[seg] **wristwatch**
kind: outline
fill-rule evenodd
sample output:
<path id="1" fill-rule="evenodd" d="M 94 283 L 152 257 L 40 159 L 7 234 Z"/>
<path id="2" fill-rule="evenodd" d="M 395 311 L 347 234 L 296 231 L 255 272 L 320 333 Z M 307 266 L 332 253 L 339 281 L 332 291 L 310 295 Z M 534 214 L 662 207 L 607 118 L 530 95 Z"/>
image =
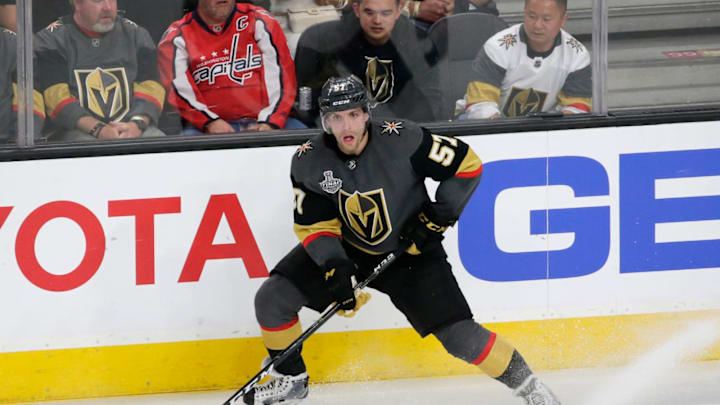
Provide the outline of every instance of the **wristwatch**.
<path id="1" fill-rule="evenodd" d="M 141 132 L 144 132 L 148 127 L 148 125 L 143 117 L 138 115 L 139 116 L 132 116 L 129 121 L 130 122 L 134 123 L 137 125 Z"/>

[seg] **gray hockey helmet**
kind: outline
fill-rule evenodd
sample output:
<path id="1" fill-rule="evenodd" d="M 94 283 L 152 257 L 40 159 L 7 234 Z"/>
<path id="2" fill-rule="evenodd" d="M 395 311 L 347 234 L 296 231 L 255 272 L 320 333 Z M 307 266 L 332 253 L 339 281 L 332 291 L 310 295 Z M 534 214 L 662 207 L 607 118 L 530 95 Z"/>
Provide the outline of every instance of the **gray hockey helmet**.
<path id="1" fill-rule="evenodd" d="M 331 77 L 326 81 L 321 90 L 321 94 L 318 100 L 321 114 L 323 115 L 329 112 L 340 111 L 346 110 L 358 107 L 362 107 L 364 111 L 369 112 L 369 101 L 366 89 L 359 79 L 353 75 L 342 77 Z"/>

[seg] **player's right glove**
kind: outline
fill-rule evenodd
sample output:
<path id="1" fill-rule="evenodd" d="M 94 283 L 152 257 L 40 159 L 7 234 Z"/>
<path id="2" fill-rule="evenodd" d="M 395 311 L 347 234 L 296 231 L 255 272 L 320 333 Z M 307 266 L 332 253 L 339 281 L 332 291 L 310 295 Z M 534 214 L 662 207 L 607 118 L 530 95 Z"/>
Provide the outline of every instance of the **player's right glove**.
<path id="1" fill-rule="evenodd" d="M 327 266 L 324 277 L 325 283 L 331 295 L 340 305 L 340 309 L 346 311 L 354 310 L 356 306 L 356 299 L 353 288 L 351 277 L 355 270 L 353 263 L 349 262 L 340 262 Z"/>
<path id="2" fill-rule="evenodd" d="M 407 251 L 412 254 L 418 254 L 432 246 L 441 242 L 443 238 L 443 234 L 451 224 L 446 222 L 441 221 L 435 216 L 431 205 L 426 205 L 418 214 L 408 220 L 401 233 L 402 238 L 414 243 Z"/>

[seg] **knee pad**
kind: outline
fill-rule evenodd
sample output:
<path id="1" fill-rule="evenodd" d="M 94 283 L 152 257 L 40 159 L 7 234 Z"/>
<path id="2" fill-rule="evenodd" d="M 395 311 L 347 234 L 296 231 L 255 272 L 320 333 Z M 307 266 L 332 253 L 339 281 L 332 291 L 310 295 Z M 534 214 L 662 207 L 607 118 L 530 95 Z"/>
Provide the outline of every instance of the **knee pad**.
<path id="1" fill-rule="evenodd" d="M 291 321 L 296 318 L 299 311 L 307 301 L 301 291 L 288 279 L 278 274 L 274 274 L 266 279 L 256 293 L 254 302 L 255 308 L 256 318 L 260 325 L 272 328 L 277 328 Z"/>
<path id="2" fill-rule="evenodd" d="M 452 355 L 469 363 L 473 362 L 480 354 L 490 338 L 490 331 L 486 329 L 471 319 L 466 319 L 442 328 L 434 332 L 434 334 L 448 352 Z"/>
<path id="3" fill-rule="evenodd" d="M 449 353 L 469 363 L 476 365 L 491 377 L 496 378 L 502 375 L 507 370 L 515 351 L 514 347 L 504 340 L 471 319 L 467 319 L 442 328 L 434 333 Z"/>

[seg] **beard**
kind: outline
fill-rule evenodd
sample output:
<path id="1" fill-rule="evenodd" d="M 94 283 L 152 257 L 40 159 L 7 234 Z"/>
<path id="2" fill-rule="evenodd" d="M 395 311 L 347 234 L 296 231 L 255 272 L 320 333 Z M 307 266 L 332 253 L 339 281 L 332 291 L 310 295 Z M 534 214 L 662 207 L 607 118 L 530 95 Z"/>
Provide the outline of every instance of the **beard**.
<path id="1" fill-rule="evenodd" d="M 93 32 L 100 33 L 106 33 L 110 31 L 114 28 L 115 22 L 116 21 L 111 21 L 113 22 L 105 23 L 98 23 L 94 24 L 91 28 Z"/>
<path id="2" fill-rule="evenodd" d="M 207 5 L 203 7 L 203 11 L 213 19 L 219 21 L 227 19 L 235 5 L 235 1 L 231 1 L 226 5 L 214 7 Z"/>

